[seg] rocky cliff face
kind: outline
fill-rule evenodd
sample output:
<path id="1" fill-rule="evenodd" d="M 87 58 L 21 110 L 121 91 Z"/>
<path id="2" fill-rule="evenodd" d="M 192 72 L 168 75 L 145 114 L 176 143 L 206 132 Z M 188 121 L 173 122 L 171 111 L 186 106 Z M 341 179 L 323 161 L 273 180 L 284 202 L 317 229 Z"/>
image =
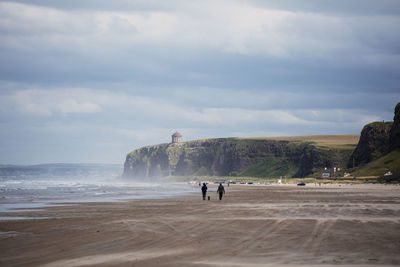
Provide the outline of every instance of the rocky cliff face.
<path id="1" fill-rule="evenodd" d="M 391 151 L 395 150 L 400 149 L 400 102 L 396 105 L 395 110 L 395 112 L 393 125 L 390 131 L 390 149 Z"/>
<path id="2" fill-rule="evenodd" d="M 356 148 L 350 158 L 348 165 L 349 168 L 361 166 L 370 162 L 388 153 L 390 149 L 390 142 L 389 133 L 392 126 L 394 122 L 374 122 L 364 126 L 361 133 L 359 142 Z"/>
<path id="3" fill-rule="evenodd" d="M 124 168 L 124 177 L 129 177 L 145 179 L 168 176 L 239 176 L 272 177 L 286 176 L 293 177 L 304 177 L 323 167 L 344 166 L 350 155 L 339 151 L 320 149 L 308 143 L 267 140 L 254 140 L 228 138 L 224 139 L 213 139 L 187 142 L 175 144 L 164 144 L 146 147 L 135 150 L 127 155 Z"/>
<path id="4" fill-rule="evenodd" d="M 400 149 L 400 103 L 398 103 L 395 108 L 394 122 L 376 122 L 365 125 L 362 130 L 359 142 L 356 148 L 350 158 L 348 165 L 349 168 L 355 167 L 362 166 L 387 154 L 391 151 Z"/>

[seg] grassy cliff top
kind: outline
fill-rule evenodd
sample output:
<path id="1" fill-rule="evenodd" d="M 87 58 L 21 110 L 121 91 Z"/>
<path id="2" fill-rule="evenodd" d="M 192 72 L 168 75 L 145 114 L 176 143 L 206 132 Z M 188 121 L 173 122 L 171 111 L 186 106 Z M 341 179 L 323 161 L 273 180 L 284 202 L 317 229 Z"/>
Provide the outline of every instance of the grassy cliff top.
<path id="1" fill-rule="evenodd" d="M 293 136 L 271 137 L 256 137 L 236 138 L 232 137 L 228 138 L 211 138 L 207 139 L 191 140 L 182 142 L 182 144 L 197 142 L 224 141 L 243 141 L 250 140 L 259 141 L 266 140 L 279 141 L 302 142 L 308 142 L 312 143 L 316 146 L 322 148 L 334 149 L 347 150 L 353 150 L 357 145 L 360 138 L 360 134 L 349 134 L 345 135 L 321 135 L 299 136 Z M 155 147 L 166 146 L 170 144 L 164 143 L 162 144 L 153 145 L 142 147 L 143 148 L 150 148 Z"/>
<path id="2" fill-rule="evenodd" d="M 245 140 L 245 139 L 256 140 L 280 140 L 298 142 L 312 142 L 315 146 L 323 148 L 338 149 L 353 150 L 356 146 L 359 140 L 360 136 L 359 134 L 348 134 L 346 135 L 321 135 L 299 136 L 295 136 L 273 137 L 261 137 L 243 138 L 239 138 Z"/>

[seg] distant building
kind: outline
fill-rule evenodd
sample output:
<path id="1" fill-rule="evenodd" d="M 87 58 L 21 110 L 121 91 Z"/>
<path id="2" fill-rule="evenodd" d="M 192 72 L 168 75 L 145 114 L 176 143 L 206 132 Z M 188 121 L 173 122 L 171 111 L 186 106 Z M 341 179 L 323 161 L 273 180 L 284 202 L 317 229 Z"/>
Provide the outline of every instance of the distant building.
<path id="1" fill-rule="evenodd" d="M 322 178 L 330 178 L 331 176 L 331 171 L 329 170 L 324 170 L 322 174 Z"/>
<path id="2" fill-rule="evenodd" d="M 172 143 L 178 143 L 182 142 L 182 136 L 179 132 L 175 132 L 172 136 Z"/>

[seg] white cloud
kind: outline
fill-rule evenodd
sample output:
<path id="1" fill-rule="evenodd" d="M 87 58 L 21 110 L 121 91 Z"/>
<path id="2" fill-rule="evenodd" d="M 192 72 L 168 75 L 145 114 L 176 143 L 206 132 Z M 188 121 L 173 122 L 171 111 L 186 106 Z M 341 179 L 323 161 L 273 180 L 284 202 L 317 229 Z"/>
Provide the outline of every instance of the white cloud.
<path id="1" fill-rule="evenodd" d="M 249 54 L 262 54 L 277 57 L 295 58 L 308 56 L 334 59 L 340 52 L 354 56 L 363 51 L 379 51 L 374 37 L 379 37 L 381 42 L 395 43 L 399 41 L 394 35 L 394 28 L 387 25 L 399 24 L 399 18 L 381 16 L 377 17 L 361 16 L 354 18 L 350 16 L 337 16 L 330 14 L 306 13 L 269 9 L 253 6 L 248 2 L 228 1 L 202 1 L 194 3 L 182 3 L 173 11 L 133 11 L 119 12 L 115 11 L 65 10 L 6 2 L 0 2 L 0 28 L 3 44 L 12 47 L 23 47 L 36 50 L 47 49 L 63 50 L 75 53 L 86 53 L 98 55 L 106 51 L 111 52 L 137 45 L 160 47 L 171 47 L 187 49 L 214 49 L 230 53 Z"/>
<path id="2" fill-rule="evenodd" d="M 20 111 L 36 115 L 50 116 L 56 113 L 66 114 L 71 113 L 92 113 L 100 111 L 101 107 L 97 104 L 91 101 L 91 95 L 85 90 L 78 89 L 60 90 L 49 91 L 45 90 L 31 89 L 16 92 L 12 97 L 12 98 Z"/>
<path id="3" fill-rule="evenodd" d="M 373 116 L 360 110 L 356 112 L 351 108 L 346 109 L 332 108 L 319 109 L 302 107 L 293 109 L 272 107 L 256 108 L 249 106 L 248 103 L 257 102 L 261 98 L 267 99 L 266 103 L 271 103 L 285 97 L 289 104 L 299 100 L 300 94 L 284 94 L 278 95 L 265 93 L 248 96 L 242 106 L 229 107 L 229 103 L 224 102 L 218 107 L 209 107 L 202 105 L 196 108 L 186 104 L 176 103 L 170 100 L 154 97 L 145 97 L 132 94 L 102 90 L 96 90 L 79 88 L 45 90 L 36 89 L 19 90 L 8 96 L 8 100 L 3 100 L 4 105 L 15 105 L 21 112 L 33 115 L 46 116 L 68 115 L 73 113 L 92 114 L 104 112 L 117 116 L 128 117 L 134 122 L 145 120 L 154 125 L 161 122 L 179 123 L 183 127 L 191 127 L 195 125 L 208 128 L 213 127 L 244 127 L 260 125 L 295 125 L 302 126 L 325 123 L 352 123 L 361 124 L 371 120 L 381 120 L 379 116 Z M 241 92 L 230 92 L 230 97 L 237 98 L 243 96 Z M 137 127 L 134 131 L 138 131 Z"/>
<path id="4" fill-rule="evenodd" d="M 36 1 L 17 0 L 21 3 L 0 1 L 0 116 L 3 132 L 3 147 L 11 140 L 18 146 L 30 148 L 34 158 L 46 146 L 53 149 L 60 142 L 78 152 L 85 146 L 102 143 L 106 146 L 118 145 L 123 154 L 128 148 L 169 141 L 170 135 L 175 130 L 181 131 L 186 140 L 210 137 L 358 133 L 364 124 L 374 120 L 390 120 L 393 116 L 393 108 L 399 98 L 398 87 L 399 45 L 400 41 L 398 8 L 388 8 L 399 4 L 391 0 L 373 4 L 372 0 L 353 1 L 343 4 L 330 1 L 332 5 L 323 5 L 317 0 L 306 4 L 293 0 L 275 1 L 210 0 L 198 1 L 116 1 Z M 93 155 L 101 157 L 95 145 Z"/>
<path id="5" fill-rule="evenodd" d="M 79 154 L 82 149 L 91 150 L 83 155 L 69 156 L 72 160 L 89 161 L 123 161 L 124 154 L 133 149 L 148 145 L 170 142 L 170 135 L 177 130 L 183 134 L 185 140 L 219 137 L 240 137 L 327 134 L 359 133 L 365 124 L 374 121 L 392 118 L 392 107 L 388 113 L 378 113 L 374 110 L 345 108 L 314 108 L 311 102 L 315 100 L 311 95 L 309 103 L 300 108 L 255 107 L 238 105 L 229 108 L 229 102 L 224 102 L 219 106 L 209 107 L 202 105 L 194 107 L 189 104 L 175 102 L 171 99 L 136 95 L 131 93 L 81 88 L 27 89 L 16 89 L 17 85 L 12 85 L 12 90 L 5 94 L 0 94 L 1 119 L 8 122 L 3 125 L 2 140 L 12 140 L 18 146 L 28 147 L 31 155 L 45 153 L 40 158 L 45 160 L 54 156 L 54 150 L 63 155 L 64 149 L 68 147 L 69 155 Z M 270 97 L 269 102 L 279 101 L 279 95 L 257 94 L 249 94 L 245 100 L 249 103 L 263 97 Z M 300 95 L 285 94 L 290 107 Z M 231 91 L 230 97 L 241 97 L 244 93 Z M 46 148 L 40 151 L 37 144 Z M 107 153 L 102 153 L 105 148 Z M 61 141 L 63 145 L 59 147 Z"/>
<path id="6" fill-rule="evenodd" d="M 60 114 L 65 115 L 72 113 L 83 113 L 116 112 L 121 109 L 124 114 L 133 114 L 131 119 L 144 118 L 155 121 L 178 121 L 184 124 L 197 124 L 205 126 L 228 126 L 246 124 L 268 123 L 291 124 L 304 124 L 308 122 L 296 116 L 290 110 L 271 110 L 249 109 L 238 107 L 231 108 L 227 107 L 208 107 L 196 108 L 185 105 L 181 105 L 170 102 L 165 99 L 135 96 L 133 94 L 77 88 L 70 88 L 68 89 L 55 89 L 51 90 L 31 89 L 17 91 L 7 96 L 8 100 L 3 100 L 10 105 L 15 105 L 19 111 L 33 115 L 48 116 Z"/>

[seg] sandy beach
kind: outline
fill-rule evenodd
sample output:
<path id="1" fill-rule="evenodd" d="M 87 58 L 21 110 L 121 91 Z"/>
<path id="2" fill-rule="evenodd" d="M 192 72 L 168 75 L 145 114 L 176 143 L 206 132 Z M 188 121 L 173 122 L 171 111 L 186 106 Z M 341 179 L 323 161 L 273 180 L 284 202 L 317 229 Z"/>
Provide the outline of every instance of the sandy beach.
<path id="1" fill-rule="evenodd" d="M 50 207 L 44 210 L 23 212 L 23 216 L 41 218 L 33 220 L 0 221 L 0 266 L 195 266 L 387 266 L 400 265 L 400 186 L 378 185 L 332 185 L 299 187 L 294 185 L 266 186 L 233 185 L 225 187 L 227 192 L 222 201 L 218 200 L 214 186 L 210 186 L 211 201 L 202 201 L 201 192 L 185 197 L 110 203 L 88 203 L 70 206 Z M 22 214 L 14 212 L 3 216 L 17 216 Z"/>

